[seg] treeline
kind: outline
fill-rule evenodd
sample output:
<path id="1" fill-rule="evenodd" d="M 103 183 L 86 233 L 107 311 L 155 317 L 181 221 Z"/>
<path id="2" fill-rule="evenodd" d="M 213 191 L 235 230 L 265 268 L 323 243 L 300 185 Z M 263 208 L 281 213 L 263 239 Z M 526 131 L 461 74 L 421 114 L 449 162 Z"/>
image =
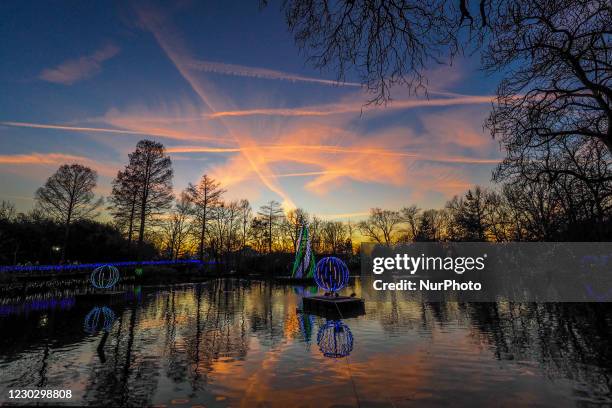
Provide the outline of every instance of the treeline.
<path id="1" fill-rule="evenodd" d="M 373 208 L 367 218 L 357 223 L 325 220 L 300 209 L 285 211 L 277 201 L 271 201 L 254 210 L 247 199 L 226 200 L 224 186 L 206 174 L 175 197 L 172 184 L 172 163 L 162 144 L 148 140 L 140 141 L 112 183 L 112 194 L 105 200 L 94 196 L 98 176 L 94 170 L 79 164 L 63 164 L 35 193 L 35 209 L 27 214 L 17 214 L 12 204 L 5 202 L 0 206 L 0 259 L 2 263 L 87 261 L 123 258 L 136 259 L 162 258 L 167 259 L 195 258 L 220 261 L 232 268 L 244 264 L 243 260 L 262 254 L 292 254 L 295 250 L 301 225 L 308 223 L 314 253 L 347 256 L 356 253 L 360 241 L 371 241 L 387 245 L 400 242 L 423 241 L 600 241 L 612 238 L 610 218 L 612 175 L 609 171 L 609 152 L 603 144 L 594 140 L 573 144 L 567 140 L 561 145 L 541 147 L 548 149 L 547 159 L 518 160 L 509 155 L 494 172 L 494 180 L 498 182 L 495 189 L 476 187 L 449 200 L 442 209 L 421 209 L 414 205 L 395 210 Z M 105 206 L 112 219 L 109 223 L 94 221 Z"/>
<path id="2" fill-rule="evenodd" d="M 493 179 L 496 183 L 496 189 L 476 187 L 448 201 L 442 209 L 421 210 L 415 206 L 405 207 L 398 211 L 372 209 L 370 217 L 359 225 L 362 234 L 373 241 L 384 244 L 411 241 L 605 241 L 612 239 L 611 209 L 612 205 L 612 172 L 610 168 L 610 151 L 601 140 L 569 135 L 563 139 L 548 139 L 518 153 L 506 148 L 507 156 L 493 172 Z"/>

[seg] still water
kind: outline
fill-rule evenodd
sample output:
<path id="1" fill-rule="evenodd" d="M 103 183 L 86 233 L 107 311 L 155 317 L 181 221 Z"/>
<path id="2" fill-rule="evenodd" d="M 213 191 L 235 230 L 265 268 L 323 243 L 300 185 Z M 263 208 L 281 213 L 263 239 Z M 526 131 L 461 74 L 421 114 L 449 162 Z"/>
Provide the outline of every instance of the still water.
<path id="1" fill-rule="evenodd" d="M 10 389 L 71 389 L 73 398 L 61 402 L 68 405 L 155 406 L 234 406 L 367 406 L 534 406 L 587 406 L 612 404 L 612 318 L 607 305 L 418 303 L 402 293 L 374 292 L 358 280 L 344 291 L 365 298 L 366 315 L 335 322 L 300 312 L 301 297 L 313 289 L 242 280 L 217 280 L 205 283 L 162 287 L 124 286 L 120 294 L 109 299 L 80 294 L 78 290 L 55 290 L 22 298 L 0 298 L 0 403 L 26 404 L 34 401 L 8 399 Z"/>

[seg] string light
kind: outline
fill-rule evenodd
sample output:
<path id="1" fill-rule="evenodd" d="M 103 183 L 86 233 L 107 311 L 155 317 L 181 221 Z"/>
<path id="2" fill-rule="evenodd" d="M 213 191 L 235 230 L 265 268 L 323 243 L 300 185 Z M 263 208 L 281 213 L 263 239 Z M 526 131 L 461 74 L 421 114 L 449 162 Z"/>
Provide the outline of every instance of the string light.
<path id="1" fill-rule="evenodd" d="M 316 262 L 314 253 L 311 246 L 311 240 L 309 236 L 309 230 L 307 224 L 303 224 L 300 229 L 296 249 L 297 247 L 295 260 L 293 266 L 292 277 L 297 279 L 306 278 L 312 278 L 313 276 Z"/>
<path id="2" fill-rule="evenodd" d="M 315 281 L 321 289 L 327 292 L 335 292 L 347 285 L 349 278 L 349 271 L 347 265 L 340 259 L 336 257 L 325 257 L 318 262 L 316 266 L 316 270 L 314 275 Z"/>
<path id="3" fill-rule="evenodd" d="M 98 263 L 77 264 L 57 265 L 22 265 L 0 266 L 0 272 L 23 272 L 46 271 L 61 271 L 68 270 L 89 269 L 107 265 L 118 267 L 140 266 L 153 265 L 169 265 L 192 264 L 196 265 L 211 264 L 217 264 L 213 261 L 204 262 L 199 260 L 183 260 L 171 261 L 167 260 L 165 261 L 132 261 L 120 262 Z"/>
<path id="4" fill-rule="evenodd" d="M 84 327 L 85 331 L 91 334 L 95 333 L 101 329 L 108 332 L 112 329 L 112 326 L 115 320 L 115 315 L 113 311 L 109 308 L 105 306 L 99 307 L 95 306 L 86 316 L 84 322 Z"/>
<path id="5" fill-rule="evenodd" d="M 108 289 L 113 287 L 119 280 L 120 276 L 119 272 L 117 268 L 111 265 L 104 265 L 94 269 L 94 270 L 90 276 L 90 281 L 93 286 L 98 289 Z"/>
<path id="6" fill-rule="evenodd" d="M 353 349 L 353 336 L 348 326 L 339 320 L 328 320 L 319 330 L 317 336 L 317 344 L 325 357 L 334 358 L 340 358 L 348 356 Z"/>

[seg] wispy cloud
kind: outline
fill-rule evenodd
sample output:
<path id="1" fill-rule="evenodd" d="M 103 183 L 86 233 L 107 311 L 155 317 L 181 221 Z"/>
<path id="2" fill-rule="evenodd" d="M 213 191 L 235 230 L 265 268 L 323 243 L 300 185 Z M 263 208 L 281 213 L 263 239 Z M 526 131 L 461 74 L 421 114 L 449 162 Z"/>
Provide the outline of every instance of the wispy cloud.
<path id="1" fill-rule="evenodd" d="M 89 55 L 80 57 L 81 58 L 67 60 L 53 68 L 44 69 L 39 75 L 39 79 L 49 82 L 66 85 L 70 85 L 74 83 L 91 77 L 97 74 L 101 71 L 101 66 L 102 62 L 114 57 L 120 52 L 120 48 L 112 44 L 109 44 Z"/>
<path id="2" fill-rule="evenodd" d="M 32 152 L 24 154 L 10 154 L 0 155 L 0 165 L 17 166 L 42 166 L 46 167 L 53 166 L 59 166 L 63 164 L 78 163 L 88 166 L 105 176 L 110 177 L 115 177 L 119 163 L 100 162 L 88 157 L 55 152 L 45 153 Z"/>
<path id="3" fill-rule="evenodd" d="M 120 129 L 112 128 L 90 127 L 39 123 L 7 121 L 0 121 L 0 126 L 56 130 L 86 133 L 104 133 L 160 137 L 179 140 L 211 140 L 219 142 L 218 138 L 208 136 L 196 133 L 183 132 L 164 127 L 161 128 L 148 125 L 145 121 L 131 121 L 121 117 L 115 117 L 108 114 L 105 120 L 112 125 L 116 124 L 120 125 L 133 126 L 133 129 Z"/>
<path id="4" fill-rule="evenodd" d="M 43 165 L 46 164 L 55 164 L 78 161 L 82 160 L 83 158 L 79 156 L 69 155 L 61 153 L 30 153 L 28 154 L 0 155 L 0 164 L 20 165 L 39 164 Z"/>
<path id="5" fill-rule="evenodd" d="M 264 116 L 325 116 L 348 113 L 375 112 L 387 112 L 395 110 L 402 110 L 414 108 L 485 104 L 489 104 L 493 101 L 493 96 L 485 95 L 459 95 L 457 96 L 438 98 L 419 98 L 391 101 L 387 106 L 364 106 L 359 100 L 350 102 L 297 108 L 267 108 L 220 111 L 209 114 L 210 118 L 231 117 Z"/>
<path id="6" fill-rule="evenodd" d="M 353 154 L 384 156 L 395 156 L 424 161 L 450 163 L 473 164 L 496 164 L 500 162 L 498 158 L 493 159 L 462 156 L 453 156 L 442 154 L 434 154 L 432 155 L 420 153 L 374 147 L 347 147 L 335 145 L 310 145 L 306 144 L 294 145 L 279 144 L 277 145 L 268 145 L 264 144 L 251 149 L 247 147 L 239 148 L 223 148 L 199 146 L 176 146 L 166 149 L 170 153 L 233 153 L 244 152 L 250 150 L 262 150 L 266 157 L 291 157 L 309 151 L 332 154 Z M 296 173 L 296 175 L 314 175 L 323 174 L 320 172 L 308 172 L 304 173 Z M 346 172 L 339 171 L 333 173 L 340 174 L 346 174 Z M 279 153 L 272 153 L 273 150 L 281 152 Z M 277 177 L 282 177 L 282 175 L 277 175 Z"/>
<path id="7" fill-rule="evenodd" d="M 218 62 L 193 60 L 187 63 L 188 68 L 198 71 L 229 75 L 272 80 L 281 80 L 293 82 L 303 82 L 335 86 L 341 86 L 360 87 L 362 84 L 351 82 L 342 82 L 318 78 L 299 75 L 271 69 L 232 64 Z"/>
<path id="8" fill-rule="evenodd" d="M 171 23 L 156 9 L 137 7 L 137 12 L 143 27 L 153 34 L 160 47 L 201 100 L 213 113 L 219 110 L 219 103 L 212 98 L 204 82 L 195 76 L 193 70 L 189 65 L 194 60 L 187 48 L 183 45 L 178 34 Z M 260 157 L 258 149 L 246 151 L 240 156 L 245 160 L 246 169 L 250 168 L 267 188 L 281 197 L 285 208 L 295 208 L 295 204 L 291 198 L 278 182 L 269 168 L 267 162 Z M 257 143 L 250 135 L 237 132 L 233 127 L 221 120 L 224 127 L 228 134 L 239 147 L 256 147 Z"/>

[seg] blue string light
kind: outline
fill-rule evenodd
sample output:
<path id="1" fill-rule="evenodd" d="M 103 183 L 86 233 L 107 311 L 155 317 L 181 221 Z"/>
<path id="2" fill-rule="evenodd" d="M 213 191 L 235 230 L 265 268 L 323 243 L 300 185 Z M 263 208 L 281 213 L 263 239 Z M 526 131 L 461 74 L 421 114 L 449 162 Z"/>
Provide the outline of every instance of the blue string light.
<path id="1" fill-rule="evenodd" d="M 63 271 L 95 268 L 107 265 L 118 267 L 140 266 L 153 265 L 171 265 L 192 264 L 196 265 L 213 264 L 217 263 L 213 261 L 205 262 L 198 260 L 184 260 L 170 261 L 166 260 L 164 261 L 132 261 L 120 262 L 98 263 L 77 264 L 59 265 L 20 265 L 0 266 L 0 272 L 23 272 L 46 271 Z"/>
<path id="2" fill-rule="evenodd" d="M 112 328 L 113 324 L 115 320 L 115 315 L 113 311 L 109 308 L 105 306 L 101 307 L 95 306 L 86 316 L 84 322 L 84 328 L 87 333 L 94 334 L 101 329 L 109 333 Z"/>
<path id="3" fill-rule="evenodd" d="M 119 280 L 120 276 L 119 272 L 117 268 L 111 265 L 104 265 L 94 269 L 94 270 L 90 276 L 90 281 L 93 286 L 98 289 L 108 289 L 113 287 Z"/>
<path id="4" fill-rule="evenodd" d="M 73 307 L 76 303 L 75 297 L 70 297 L 68 298 L 64 298 L 58 299 L 54 298 L 48 299 L 34 299 L 21 304 L 15 305 L 17 304 L 0 305 L 0 316 L 7 316 L 5 315 L 28 313 L 34 311 L 43 311 L 56 309 L 67 310 Z"/>
<path id="5" fill-rule="evenodd" d="M 335 292 L 347 285 L 349 278 L 349 271 L 347 265 L 340 259 L 336 257 L 324 257 L 316 264 L 316 270 L 314 275 L 315 281 L 321 289 L 327 292 Z"/>
<path id="6" fill-rule="evenodd" d="M 340 358 L 348 356 L 353 349 L 353 336 L 348 326 L 339 320 L 328 320 L 319 330 L 317 336 L 317 344 L 325 357 L 334 358 Z"/>

